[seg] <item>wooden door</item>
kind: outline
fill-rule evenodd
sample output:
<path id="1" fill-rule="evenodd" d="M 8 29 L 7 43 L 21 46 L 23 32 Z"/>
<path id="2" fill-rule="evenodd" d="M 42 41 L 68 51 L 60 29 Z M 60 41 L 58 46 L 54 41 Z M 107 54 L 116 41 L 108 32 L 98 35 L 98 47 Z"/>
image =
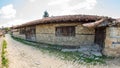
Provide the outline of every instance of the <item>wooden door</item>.
<path id="1" fill-rule="evenodd" d="M 93 41 L 97 44 L 103 49 L 104 47 L 106 34 L 106 28 L 104 27 L 99 27 L 101 28 L 96 28 L 95 31 L 95 41 Z"/>
<path id="2" fill-rule="evenodd" d="M 36 28 L 33 26 L 29 27 L 27 27 L 26 30 L 26 39 L 30 41 L 36 41 Z"/>

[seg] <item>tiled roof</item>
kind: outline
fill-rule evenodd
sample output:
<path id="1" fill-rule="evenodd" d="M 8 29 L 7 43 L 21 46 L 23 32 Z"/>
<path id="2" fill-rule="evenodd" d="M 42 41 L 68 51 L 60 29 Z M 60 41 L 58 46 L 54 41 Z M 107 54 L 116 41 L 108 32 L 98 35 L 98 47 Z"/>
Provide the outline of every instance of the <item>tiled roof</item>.
<path id="1" fill-rule="evenodd" d="M 35 25 L 42 24 L 56 23 L 63 23 L 70 22 L 68 23 L 75 22 L 79 22 L 83 24 L 84 23 L 94 22 L 99 20 L 103 18 L 108 18 L 106 19 L 112 20 L 112 18 L 105 17 L 103 16 L 89 15 L 67 15 L 63 16 L 56 16 L 48 17 L 41 19 L 36 20 L 28 22 L 24 24 L 13 27 L 16 28 L 22 27 Z"/>

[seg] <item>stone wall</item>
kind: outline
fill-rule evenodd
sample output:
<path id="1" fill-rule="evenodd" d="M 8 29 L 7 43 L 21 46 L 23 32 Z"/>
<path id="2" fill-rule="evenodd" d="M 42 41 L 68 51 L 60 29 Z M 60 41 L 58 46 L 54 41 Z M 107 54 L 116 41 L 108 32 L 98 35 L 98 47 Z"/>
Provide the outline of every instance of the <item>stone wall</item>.
<path id="1" fill-rule="evenodd" d="M 106 34 L 105 47 L 103 53 L 108 56 L 113 56 L 117 57 L 120 56 L 120 27 L 108 27 L 106 30 Z"/>
<path id="2" fill-rule="evenodd" d="M 22 39 L 26 39 L 25 34 L 20 34 L 19 31 L 18 29 L 18 31 L 14 31 L 13 34 L 13 36 L 18 37 Z"/>
<path id="3" fill-rule="evenodd" d="M 90 45 L 94 43 L 94 33 L 95 33 L 94 29 L 90 29 L 83 27 L 82 26 L 80 23 L 66 23 L 62 24 L 49 24 L 37 25 L 36 28 L 36 38 L 37 42 L 40 42 L 53 44 L 64 45 L 75 46 L 86 45 Z M 61 37 L 55 36 L 55 27 L 59 27 L 60 26 L 75 26 L 76 32 L 75 31 L 75 36 L 70 37 L 60 36 Z"/>

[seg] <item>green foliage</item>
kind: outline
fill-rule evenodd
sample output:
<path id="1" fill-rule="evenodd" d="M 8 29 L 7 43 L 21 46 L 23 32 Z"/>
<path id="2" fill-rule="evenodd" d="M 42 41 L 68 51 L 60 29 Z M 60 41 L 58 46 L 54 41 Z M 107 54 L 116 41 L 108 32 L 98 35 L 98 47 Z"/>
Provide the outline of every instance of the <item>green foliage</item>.
<path id="1" fill-rule="evenodd" d="M 1 56 L 2 60 L 2 68 L 6 67 L 7 68 L 8 68 L 8 59 L 6 57 L 7 50 L 6 52 L 7 44 L 7 43 L 4 39 L 3 41 L 2 48 L 2 52 Z"/>
<path id="2" fill-rule="evenodd" d="M 4 39 L 3 41 L 3 48 L 6 49 L 7 47 L 7 43 Z"/>
<path id="3" fill-rule="evenodd" d="M 9 31 L 10 29 L 11 28 L 8 27 L 4 28 L 4 30 Z"/>
<path id="4" fill-rule="evenodd" d="M 48 17 L 49 17 L 49 15 L 47 11 L 44 11 L 44 13 L 43 18 Z"/>

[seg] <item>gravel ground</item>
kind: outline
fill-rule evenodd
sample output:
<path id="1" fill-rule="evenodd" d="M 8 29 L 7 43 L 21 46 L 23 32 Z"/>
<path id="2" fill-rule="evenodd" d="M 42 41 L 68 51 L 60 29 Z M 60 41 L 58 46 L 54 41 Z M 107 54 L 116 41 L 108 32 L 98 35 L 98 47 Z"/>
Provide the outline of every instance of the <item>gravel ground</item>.
<path id="1" fill-rule="evenodd" d="M 11 38 L 10 35 L 6 35 L 6 38 L 5 38 L 7 42 L 8 45 L 7 46 L 8 55 L 9 63 L 9 68 L 120 68 L 119 66 L 120 64 L 120 60 L 114 61 L 110 61 L 109 60 L 108 65 L 94 65 L 96 66 L 92 65 L 82 65 L 75 62 L 73 62 L 62 60 L 56 57 L 52 56 L 50 56 L 47 54 L 42 53 L 41 51 L 31 46 L 28 46 L 19 42 L 16 41 Z M 116 63 L 117 62 L 119 63 Z"/>

